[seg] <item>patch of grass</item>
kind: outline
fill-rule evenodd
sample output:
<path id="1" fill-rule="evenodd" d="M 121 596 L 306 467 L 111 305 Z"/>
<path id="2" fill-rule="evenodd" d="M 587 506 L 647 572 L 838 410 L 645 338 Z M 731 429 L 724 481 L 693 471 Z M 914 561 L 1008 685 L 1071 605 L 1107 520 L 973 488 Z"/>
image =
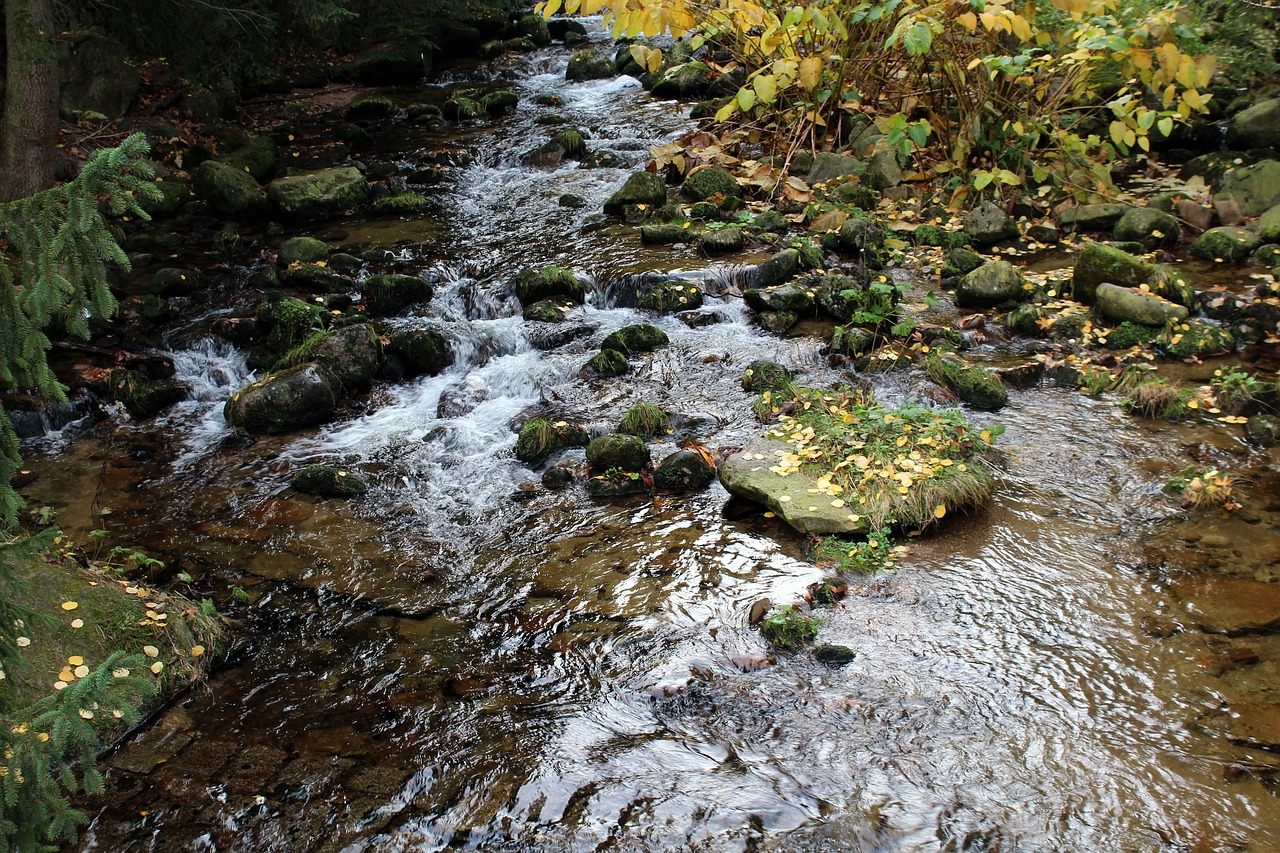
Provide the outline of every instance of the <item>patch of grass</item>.
<path id="1" fill-rule="evenodd" d="M 799 388 L 795 397 L 778 416 L 779 426 L 766 434 L 791 444 L 792 451 L 782 455 L 772 471 L 782 477 L 799 471 L 815 478 L 817 487 L 838 508 L 847 507 L 854 522 L 865 520 L 870 530 L 882 530 L 895 523 L 917 529 L 942 519 L 951 508 L 980 505 L 990 496 L 994 481 L 986 465 L 974 457 L 977 450 L 992 444 L 1004 428 L 975 429 L 962 412 L 952 409 L 935 409 L 912 403 L 893 409 L 879 405 L 865 392 L 844 389 L 833 392 Z"/>
<path id="2" fill-rule="evenodd" d="M 789 650 L 798 648 L 815 639 L 823 619 L 801 612 L 791 605 L 781 607 L 761 623 L 761 633 L 775 647 Z"/>
<path id="3" fill-rule="evenodd" d="M 1164 377 L 1155 376 L 1144 379 L 1130 390 L 1121 402 L 1121 407 L 1126 413 L 1142 417 L 1175 421 L 1183 420 L 1193 414 L 1198 407 L 1195 390 L 1170 381 Z"/>
<path id="4" fill-rule="evenodd" d="M 889 530 L 883 528 L 873 532 L 863 541 L 850 541 L 834 536 L 818 537 L 811 546 L 810 557 L 817 565 L 832 565 L 843 575 L 847 574 L 868 575 L 895 567 L 895 557 L 904 550 L 901 546 L 895 546 Z"/>
<path id="5" fill-rule="evenodd" d="M 645 401 L 641 401 L 628 409 L 621 420 L 618 432 L 641 437 L 650 437 L 668 432 L 670 428 L 668 413 L 659 406 Z"/>
<path id="6" fill-rule="evenodd" d="M 1215 370 L 1210 386 L 1216 408 L 1228 415 L 1237 415 L 1245 413 L 1254 407 L 1259 397 L 1267 390 L 1265 383 L 1258 379 L 1256 375 L 1238 366 Z"/>

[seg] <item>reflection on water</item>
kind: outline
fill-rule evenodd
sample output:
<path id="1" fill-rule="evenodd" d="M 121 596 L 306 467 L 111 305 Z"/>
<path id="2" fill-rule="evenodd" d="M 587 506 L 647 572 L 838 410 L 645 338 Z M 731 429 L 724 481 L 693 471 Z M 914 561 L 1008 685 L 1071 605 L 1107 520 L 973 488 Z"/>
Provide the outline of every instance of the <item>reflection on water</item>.
<path id="1" fill-rule="evenodd" d="M 673 341 L 622 381 L 578 378 L 578 370 L 606 334 L 639 316 L 600 293 L 637 269 L 698 268 L 697 258 L 639 247 L 631 232 L 583 229 L 594 214 L 557 206 L 560 191 L 584 194 L 594 212 L 626 171 L 524 170 L 517 155 L 536 141 L 534 96 L 560 93 L 561 113 L 637 165 L 644 147 L 686 127 L 675 105 L 646 102 L 627 79 L 566 86 L 563 56 L 546 51 L 519 82 L 523 107 L 444 197 L 442 244 L 425 247 L 442 278 L 428 320 L 451 338 L 458 360 L 444 375 L 375 390 L 368 412 L 309 433 L 224 451 L 220 403 L 248 374 L 236 352 L 201 342 L 176 355 L 180 372 L 203 382 L 197 397 L 153 428 L 121 425 L 112 437 L 90 436 L 40 464 L 29 499 L 59 507 L 70 527 L 93 525 L 93 506 L 112 506 L 112 526 L 213 590 L 243 584 L 255 601 L 239 613 L 247 646 L 234 664 L 169 710 L 108 762 L 110 793 L 84 838 L 84 850 L 230 850 L 825 851 L 1270 850 L 1280 846 L 1280 807 L 1254 781 L 1223 782 L 1231 747 L 1196 733 L 1171 654 L 1138 627 L 1165 595 L 1141 567 L 1140 543 L 1172 509 L 1159 490 L 1160 464 L 1174 465 L 1183 442 L 1208 440 L 1189 428 L 1153 428 L 1119 415 L 1111 404 L 1048 388 L 1012 393 L 995 505 L 918 542 L 898 572 L 856 582 L 851 596 L 828 612 L 819 639 L 856 649 L 854 662 L 831 670 L 804 653 L 773 656 L 747 617 L 757 601 L 789 602 L 822 576 L 789 533 L 758 513 L 727 512 L 724 491 L 592 503 L 577 486 L 560 493 L 534 487 L 538 473 L 514 462 L 512 425 L 534 406 L 603 432 L 638 398 L 693 419 L 698 437 L 714 450 L 741 445 L 756 430 L 740 373 L 755 358 L 779 359 L 818 385 L 837 381 L 810 338 L 777 339 L 749 327 L 735 298 L 709 300 L 725 322 L 693 329 L 672 318 L 656 319 Z M 502 287 L 515 268 L 554 260 L 593 275 L 599 290 L 577 320 L 589 326 L 582 337 L 546 352 L 533 348 Z M 288 472 L 313 460 L 336 460 L 371 479 L 372 493 L 356 505 L 310 500 L 287 489 Z M 887 400 L 904 395 L 896 380 L 880 378 Z M 675 448 L 671 436 L 654 441 L 656 459 Z M 450 394 L 474 404 L 441 414 Z"/>

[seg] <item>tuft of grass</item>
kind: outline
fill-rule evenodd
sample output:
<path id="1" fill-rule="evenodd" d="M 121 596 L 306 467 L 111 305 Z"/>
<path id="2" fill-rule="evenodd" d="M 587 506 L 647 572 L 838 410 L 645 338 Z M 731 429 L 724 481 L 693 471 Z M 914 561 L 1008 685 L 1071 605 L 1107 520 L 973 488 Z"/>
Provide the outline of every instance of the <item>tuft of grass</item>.
<path id="1" fill-rule="evenodd" d="M 866 540 L 853 542 L 834 536 L 818 537 L 810 547 L 810 558 L 818 565 L 834 565 L 840 574 L 868 575 L 895 567 L 896 556 L 904 550 L 899 546 L 895 546 L 888 527 L 871 532 Z"/>
<path id="2" fill-rule="evenodd" d="M 1238 415 L 1243 414 L 1254 408 L 1260 396 L 1267 390 L 1264 382 L 1258 379 L 1256 375 L 1237 366 L 1231 368 L 1215 370 L 1210 386 L 1215 406 L 1227 415 Z"/>
<path id="3" fill-rule="evenodd" d="M 659 406 L 645 401 L 641 401 L 627 410 L 620 422 L 618 432 L 641 437 L 650 437 L 668 432 L 670 428 L 668 413 Z"/>
<path id="4" fill-rule="evenodd" d="M 1173 421 L 1183 420 L 1193 413 L 1198 406 L 1192 406 L 1197 396 L 1195 390 L 1170 381 L 1166 378 L 1157 376 L 1147 378 L 1135 385 L 1120 403 L 1126 413 L 1138 416 Z"/>

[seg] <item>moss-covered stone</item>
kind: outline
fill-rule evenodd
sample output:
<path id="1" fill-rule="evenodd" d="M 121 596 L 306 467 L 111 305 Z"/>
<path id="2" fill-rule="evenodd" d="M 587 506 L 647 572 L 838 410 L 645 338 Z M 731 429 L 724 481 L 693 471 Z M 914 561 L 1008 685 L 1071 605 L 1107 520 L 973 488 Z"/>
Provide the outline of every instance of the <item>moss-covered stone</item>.
<path id="1" fill-rule="evenodd" d="M 151 283 L 151 290 L 154 294 L 164 297 L 188 296 L 199 290 L 201 283 L 201 274 L 195 269 L 164 268 L 159 270 L 153 275 Z"/>
<path id="2" fill-rule="evenodd" d="M 1155 345 L 1163 354 L 1176 358 L 1203 358 L 1230 353 L 1235 347 L 1235 340 L 1228 331 L 1207 321 L 1196 319 L 1174 320 L 1167 325 L 1156 340 Z"/>
<path id="3" fill-rule="evenodd" d="M 257 182 L 248 172 L 223 163 L 207 161 L 198 165 L 192 173 L 192 187 L 197 197 L 208 203 L 218 212 L 231 216 L 258 216 L 267 211 L 267 200 Z"/>
<path id="4" fill-rule="evenodd" d="M 700 245 L 703 251 L 709 254 L 719 254 L 737 252 L 742 250 L 744 245 L 744 231 L 739 226 L 704 230 L 700 236 Z"/>
<path id="5" fill-rule="evenodd" d="M 430 206 L 427 198 L 419 193 L 409 192 L 399 192 L 380 197 L 371 202 L 368 207 L 368 213 L 372 216 L 402 216 L 422 213 Z"/>
<path id="6" fill-rule="evenodd" d="M 337 395 L 329 380 L 317 364 L 307 363 L 273 375 L 240 389 L 225 404 L 224 415 L 230 426 L 256 434 L 279 434 L 322 423 L 332 415 L 337 405 Z"/>
<path id="7" fill-rule="evenodd" d="M 486 118 L 489 114 L 483 105 L 475 98 L 459 95 L 447 100 L 441 107 L 442 115 L 447 119 L 454 122 L 474 121 L 479 119 Z"/>
<path id="8" fill-rule="evenodd" d="M 604 349 L 587 361 L 585 367 L 597 375 L 605 377 L 613 377 L 626 374 L 630 370 L 630 366 L 624 354 L 616 349 Z"/>
<path id="9" fill-rule="evenodd" d="M 562 421 L 553 422 L 545 418 L 533 418 L 522 425 L 515 449 L 516 458 L 527 464 L 535 464 L 570 447 L 589 445 L 590 437 L 586 430 L 579 426 Z"/>
<path id="10" fill-rule="evenodd" d="M 290 480 L 290 486 L 299 491 L 324 497 L 332 497 L 348 499 L 364 495 L 368 490 L 368 484 L 360 478 L 336 467 L 316 464 L 309 466 L 293 474 Z"/>
<path id="11" fill-rule="evenodd" d="M 620 213 L 625 206 L 634 204 L 656 206 L 660 206 L 666 203 L 667 188 L 665 182 L 658 175 L 645 171 L 639 171 L 631 174 L 622 187 L 618 190 L 605 202 L 604 209 L 606 213 Z"/>
<path id="12" fill-rule="evenodd" d="M 610 59 L 596 50 L 588 48 L 576 52 L 570 59 L 565 73 L 566 81 L 583 81 L 612 78 L 617 73 Z"/>
<path id="13" fill-rule="evenodd" d="M 729 171 L 719 166 L 707 166 L 691 173 L 685 180 L 681 187 L 681 194 L 692 201 L 700 201 L 717 198 L 742 198 L 742 189 Z"/>
<path id="14" fill-rule="evenodd" d="M 702 453 L 688 449 L 680 449 L 663 459 L 656 468 L 653 475 L 654 487 L 669 491 L 691 491 L 705 488 L 715 479 L 716 473 L 715 468 Z"/>
<path id="15" fill-rule="evenodd" d="M 432 284 L 421 277 L 395 274 L 371 276 L 362 283 L 363 301 L 369 313 L 374 316 L 388 316 L 396 314 L 408 307 L 430 301 L 434 292 Z"/>
<path id="16" fill-rule="evenodd" d="M 1154 340 L 1161 331 L 1156 328 L 1131 322 L 1125 321 L 1109 332 L 1106 337 L 1106 346 L 1113 349 L 1128 349 L 1141 346 Z"/>
<path id="17" fill-rule="evenodd" d="M 930 378 L 946 387 L 964 402 L 976 409 L 993 411 L 1002 408 L 1008 401 L 1007 391 L 997 375 L 988 370 L 967 364 L 955 357 L 933 357 L 928 360 L 927 371 Z"/>
<path id="18" fill-rule="evenodd" d="M 294 220 L 312 220 L 335 216 L 361 204 L 367 199 L 368 190 L 364 177 L 358 169 L 349 166 L 328 169 L 276 179 L 267 187 L 267 195 L 284 217 Z"/>
<path id="19" fill-rule="evenodd" d="M 1230 169 L 1219 182 L 1214 199 L 1229 198 L 1235 201 L 1243 215 L 1247 217 L 1260 216 L 1267 210 L 1280 203 L 1280 160 L 1264 160 L 1249 166 Z"/>
<path id="20" fill-rule="evenodd" d="M 988 262 L 965 275 L 959 284 L 956 293 L 956 305 L 965 308 L 986 308 L 1012 301 L 1022 301 L 1030 297 L 1031 291 L 1024 289 L 1025 281 L 1020 268 L 1008 262 L 997 260 Z"/>
<path id="21" fill-rule="evenodd" d="M 666 334 L 659 328 L 650 324 L 643 323 L 625 326 L 607 336 L 601 344 L 601 350 L 613 349 L 627 354 L 641 352 L 651 352 L 668 346 L 669 340 Z"/>
<path id="22" fill-rule="evenodd" d="M 1098 309 L 1106 318 L 1114 322 L 1127 321 L 1155 327 L 1160 327 L 1172 320 L 1182 320 L 1188 316 L 1188 309 L 1164 299 L 1148 291 L 1118 286 L 1105 282 L 1096 286 L 1095 297 Z"/>
<path id="23" fill-rule="evenodd" d="M 782 365 L 775 362 L 764 360 L 757 360 L 748 365 L 741 378 L 741 383 L 744 390 L 749 392 L 756 393 L 766 391 L 777 392 L 784 391 L 793 381 L 793 373 Z"/>
<path id="24" fill-rule="evenodd" d="M 270 327 L 267 345 L 278 354 L 283 354 L 308 337 L 314 332 L 328 327 L 330 317 L 323 305 L 313 304 L 289 297 L 272 300 L 268 299 L 259 305 L 258 318 L 261 323 Z"/>
<path id="25" fill-rule="evenodd" d="M 885 233 L 883 226 L 872 218 L 855 212 L 840 228 L 838 239 L 840 249 L 855 256 L 872 255 L 878 252 L 883 244 Z"/>
<path id="26" fill-rule="evenodd" d="M 1262 245 L 1263 239 L 1258 233 L 1240 227 L 1230 226 L 1223 226 L 1209 229 L 1199 236 L 1190 246 L 1191 253 L 1205 259 L 1233 262 L 1243 261 Z"/>
<path id="27" fill-rule="evenodd" d="M 516 93 L 508 90 L 498 90 L 488 93 L 479 99 L 480 104 L 489 115 L 500 115 L 515 109 L 518 105 L 520 99 Z"/>
<path id="28" fill-rule="evenodd" d="M 329 254 L 329 248 L 323 241 L 309 236 L 298 236 L 286 240 L 281 244 L 278 254 L 278 261 L 285 266 L 296 262 L 307 263 L 313 263 L 325 260 Z"/>
<path id="29" fill-rule="evenodd" d="M 702 307 L 704 297 L 701 288 L 687 281 L 667 281 L 660 283 L 641 296 L 637 304 L 639 308 L 664 313 L 668 313 L 686 310 L 694 310 Z"/>
<path id="30" fill-rule="evenodd" d="M 550 265 L 538 271 L 527 268 L 517 273 L 514 282 L 515 294 L 523 306 L 546 300 L 557 300 L 575 304 L 582 304 L 585 300 L 585 288 L 571 270 L 554 265 Z"/>
<path id="31" fill-rule="evenodd" d="M 755 281 L 758 288 L 764 289 L 784 283 L 800 272 L 800 252 L 792 247 L 779 252 L 756 268 Z"/>
<path id="32" fill-rule="evenodd" d="M 687 223 L 683 225 L 675 223 L 648 223 L 641 227 L 641 241 L 647 244 L 660 245 L 671 245 L 689 242 L 697 237 L 699 232 L 689 227 Z"/>
<path id="33" fill-rule="evenodd" d="M 1087 204 L 1065 209 L 1056 218 L 1057 226 L 1066 233 L 1077 232 L 1112 231 L 1128 209 L 1127 205 L 1111 203 L 1100 204 Z"/>
<path id="34" fill-rule="evenodd" d="M 348 391 L 367 386 L 376 373 L 381 362 L 382 348 L 379 337 L 371 324 L 354 324 L 332 331 L 315 333 L 287 353 L 277 365 L 278 369 L 284 369 L 308 362 L 315 362 L 321 366 L 337 390 Z"/>
<path id="35" fill-rule="evenodd" d="M 651 459 L 650 449 L 645 442 L 636 436 L 620 434 L 613 434 L 595 438 L 587 446 L 586 457 L 593 470 L 600 472 L 610 471 L 614 469 L 627 472 L 638 472 L 648 465 Z"/>
<path id="36" fill-rule="evenodd" d="M 988 260 L 975 251 L 966 247 L 957 247 L 949 250 L 941 274 L 943 278 L 952 278 L 964 275 L 982 266 Z"/>
<path id="37" fill-rule="evenodd" d="M 917 227 L 912 234 L 912 238 L 915 245 L 919 247 L 941 247 L 946 245 L 946 234 L 939 228 L 933 225 L 925 224 Z"/>
<path id="38" fill-rule="evenodd" d="M 186 387 L 177 382 L 156 380 L 139 371 L 126 368 L 114 368 L 108 372 L 101 389 L 107 399 L 123 404 L 130 413 L 140 418 L 151 418 L 187 397 Z"/>
<path id="39" fill-rule="evenodd" d="M 527 321 L 555 323 L 562 323 L 565 319 L 565 306 L 550 300 L 543 300 L 524 307 L 522 314 L 523 319 Z"/>
<path id="40" fill-rule="evenodd" d="M 876 336 L 874 332 L 857 326 L 847 325 L 838 325 L 833 330 L 830 345 L 831 351 L 852 358 L 864 355 L 872 351 L 876 344 Z"/>
<path id="41" fill-rule="evenodd" d="M 1085 304 L 1092 304 L 1097 286 L 1105 282 L 1119 286 L 1135 288 L 1149 281 L 1153 273 L 1153 264 L 1114 248 L 1096 243 L 1091 243 L 1084 246 L 1077 254 L 1073 272 L 1073 294 L 1076 300 Z"/>
<path id="42" fill-rule="evenodd" d="M 1126 210 L 1114 228 L 1113 234 L 1114 240 L 1138 242 L 1147 251 L 1176 245 L 1180 237 L 1181 228 L 1177 218 L 1169 213 L 1151 207 L 1141 208 L 1134 207 Z"/>
<path id="43" fill-rule="evenodd" d="M 387 118 L 393 116 L 398 112 L 398 108 L 392 100 L 384 96 L 375 95 L 356 100 L 345 110 L 345 117 L 349 120 L 357 121 Z"/>
<path id="44" fill-rule="evenodd" d="M 757 312 L 789 312 L 799 315 L 810 314 L 814 312 L 816 301 L 816 291 L 801 281 L 797 281 L 777 286 L 766 288 L 754 288 L 746 290 L 743 295 L 744 300 L 748 307 Z"/>
<path id="45" fill-rule="evenodd" d="M 551 36 L 546 19 L 539 13 L 527 13 L 520 17 L 517 23 L 517 31 L 522 38 L 529 38 L 536 46 L 545 47 L 551 43 Z"/>
<path id="46" fill-rule="evenodd" d="M 270 136 L 260 134 L 253 136 L 222 158 L 222 162 L 236 169 L 247 172 L 258 182 L 269 180 L 277 170 L 278 152 L 276 144 Z"/>
<path id="47" fill-rule="evenodd" d="M 416 328 L 400 330 L 392 334 L 388 340 L 388 351 L 399 358 L 411 375 L 425 374 L 437 375 L 454 362 L 453 353 L 446 338 L 434 329 Z"/>
<path id="48" fill-rule="evenodd" d="M 1003 319 L 1004 324 L 1011 330 L 1019 334 L 1030 337 L 1040 337 L 1043 331 L 1042 322 L 1053 312 L 1046 307 L 1038 304 L 1023 304 L 1006 314 Z"/>

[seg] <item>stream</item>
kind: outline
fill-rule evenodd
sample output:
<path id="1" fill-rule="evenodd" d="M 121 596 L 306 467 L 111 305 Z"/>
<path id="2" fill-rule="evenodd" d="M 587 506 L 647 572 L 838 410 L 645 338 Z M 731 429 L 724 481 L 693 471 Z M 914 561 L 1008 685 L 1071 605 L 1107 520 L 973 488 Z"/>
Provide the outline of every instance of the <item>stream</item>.
<path id="1" fill-rule="evenodd" d="M 692 436 L 716 452 L 741 446 L 760 430 L 739 377 L 754 359 L 778 360 L 816 387 L 840 381 L 811 334 L 772 335 L 753 325 L 737 293 L 751 254 L 712 264 L 692 249 L 642 246 L 635 231 L 599 214 L 604 199 L 661 144 L 691 129 L 687 106 L 651 99 L 632 78 L 566 83 L 567 51 L 548 47 L 501 71 L 481 65 L 390 96 L 404 103 L 439 101 L 457 86 L 493 85 L 498 74 L 521 96 L 514 116 L 452 137 L 388 121 L 367 161 L 413 163 L 425 150 L 460 143 L 476 155 L 435 190 L 425 218 L 337 221 L 314 232 L 336 249 L 393 251 L 401 268 L 439 280 L 425 320 L 451 340 L 456 362 L 439 376 L 375 386 L 362 410 L 319 429 L 237 445 L 221 417 L 224 400 L 251 377 L 243 352 L 209 334 L 211 321 L 252 303 L 253 250 L 223 258 L 213 297 L 164 343 L 193 396 L 153 422 L 114 421 L 27 446 L 30 505 L 55 507 L 61 524 L 78 535 L 105 522 L 113 537 L 143 546 L 210 595 L 242 587 L 252 603 L 229 610 L 243 644 L 229 665 L 160 714 L 106 761 L 108 796 L 92 802 L 79 849 L 106 851 L 1259 851 L 1280 849 L 1280 804 L 1266 775 L 1233 769 L 1275 766 L 1268 751 L 1244 749 L 1196 722 L 1220 703 L 1219 672 L 1207 670 L 1197 632 L 1152 635 L 1150 619 L 1183 623 L 1172 560 L 1198 538 L 1229 528 L 1267 554 L 1280 544 L 1280 516 L 1260 494 L 1249 521 L 1191 520 L 1160 487 L 1190 454 L 1258 467 L 1257 452 L 1219 426 L 1157 423 L 1126 417 L 1113 402 L 1045 384 L 1011 393 L 1007 409 L 974 419 L 1007 426 L 993 504 L 915 541 L 896 570 L 854 581 L 849 597 L 826 613 L 818 641 L 853 647 L 853 663 L 827 668 L 806 652 L 774 654 L 747 616 L 761 598 L 786 604 L 823 576 L 785 525 L 713 487 L 700 493 L 592 501 L 580 484 L 555 492 L 513 456 L 516 424 L 537 406 L 604 434 L 641 398 L 681 415 L 674 434 L 653 440 L 655 461 Z M 566 265 L 591 283 L 582 336 L 547 350 L 536 348 L 505 286 L 519 268 Z M 526 168 L 519 157 L 549 134 L 536 120 L 552 111 L 590 132 L 589 146 L 618 154 L 621 168 Z M 672 342 L 619 379 L 580 378 L 579 370 L 607 333 L 640 319 L 660 325 Z M 706 326 L 627 307 L 635 276 L 656 271 L 700 281 L 708 290 Z M 288 474 L 313 461 L 341 465 L 371 482 L 362 501 L 315 500 L 289 489 Z M 929 393 L 923 377 L 891 372 L 869 377 L 880 399 L 893 404 Z M 966 355 L 978 362 L 1008 360 L 1015 345 L 997 335 Z M 562 193 L 582 195 L 585 208 L 560 207 Z M 957 316 L 945 295 L 937 316 Z"/>

